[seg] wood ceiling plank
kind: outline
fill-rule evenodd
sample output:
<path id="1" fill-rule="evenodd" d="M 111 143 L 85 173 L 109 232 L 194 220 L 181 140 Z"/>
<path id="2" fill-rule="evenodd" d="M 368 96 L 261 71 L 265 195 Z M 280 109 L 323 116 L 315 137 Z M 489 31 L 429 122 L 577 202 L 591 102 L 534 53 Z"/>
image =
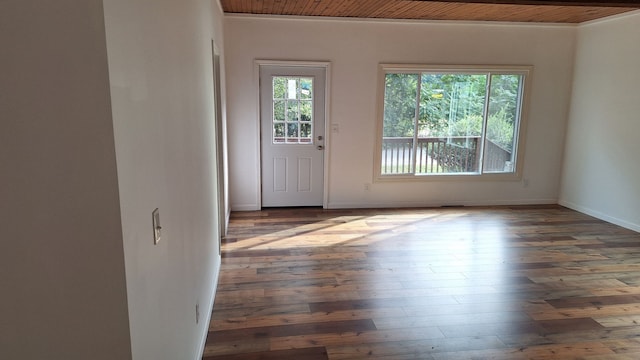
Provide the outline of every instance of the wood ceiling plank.
<path id="1" fill-rule="evenodd" d="M 423 17 L 424 15 L 424 10 L 420 8 L 422 7 L 420 3 L 416 2 L 413 6 L 406 6 L 400 9 L 394 13 L 395 16 L 405 18 L 414 19 L 417 17 L 418 19 Z M 431 10 L 435 10 L 434 6 Z"/>
<path id="2" fill-rule="evenodd" d="M 618 0 L 610 2 L 592 1 L 500 0 L 455 0 L 447 1 L 415 0 L 220 0 L 225 13 L 236 13 L 278 15 L 372 18 L 437 20 L 498 21 L 555 23 L 580 23 L 632 11 L 640 8 L 640 0 Z"/>
<path id="3" fill-rule="evenodd" d="M 371 17 L 376 18 L 397 18 L 399 13 L 401 13 L 407 6 L 399 2 L 388 2 L 380 7 L 370 14 Z"/>
<path id="4" fill-rule="evenodd" d="M 296 15 L 305 15 L 304 13 L 304 9 L 309 0 L 305 0 L 307 1 L 295 1 L 295 2 L 292 7 L 292 13 Z"/>
<path id="5" fill-rule="evenodd" d="M 421 5 L 417 7 L 405 7 L 398 9 L 391 13 L 385 14 L 381 17 L 432 20 L 460 20 L 483 21 L 506 21 L 529 22 L 568 23 L 578 23 L 608 16 L 614 15 L 633 10 L 632 8 L 609 8 L 587 7 L 536 6 L 481 4 L 467 4 L 436 2 L 410 1 Z"/>
<path id="6" fill-rule="evenodd" d="M 324 6 L 319 14 L 320 16 L 339 17 L 345 15 L 341 15 L 341 12 L 344 12 L 347 5 L 344 4 L 349 1 L 329 1 L 323 0 L 322 2 Z"/>
<path id="7" fill-rule="evenodd" d="M 284 8 L 286 4 L 286 0 L 275 0 L 273 4 L 272 12 L 269 14 L 278 15 L 284 15 Z"/>
<path id="8" fill-rule="evenodd" d="M 252 6 L 251 1 L 253 0 L 242 0 L 242 8 L 246 11 L 251 12 L 252 10 Z"/>
<path id="9" fill-rule="evenodd" d="M 251 10 L 253 14 L 261 14 L 263 13 L 263 9 L 264 1 L 260 0 L 252 0 L 251 3 Z"/>
<path id="10" fill-rule="evenodd" d="M 282 12 L 283 15 L 296 15 L 293 11 L 294 8 L 297 1 L 295 0 L 283 0 L 284 4 Z"/>
<path id="11" fill-rule="evenodd" d="M 530 5 L 537 6 L 542 5 L 565 6 L 578 6 L 601 7 L 625 7 L 640 8 L 640 0 L 616 0 L 612 1 L 592 0 L 566 0 L 562 1 L 544 0 L 450 0 L 447 2 L 455 3 L 468 4 L 472 3 L 493 4 L 525 5 Z M 424 2 L 435 2 L 438 0 L 409 0 L 407 1 Z"/>
<path id="12" fill-rule="evenodd" d="M 363 17 L 373 17 L 372 13 L 373 14 L 379 11 L 379 9 L 380 9 L 397 2 L 398 1 L 395 1 L 373 0 L 374 1 L 370 1 L 368 6 L 364 7 L 363 8 L 361 12 Z"/>
<path id="13" fill-rule="evenodd" d="M 318 10 L 317 10 L 321 4 L 321 0 L 317 0 L 313 1 L 306 1 L 304 9 L 302 11 L 304 15 L 315 15 Z"/>
<path id="14" fill-rule="evenodd" d="M 221 0 L 220 2 L 224 12 L 233 13 L 237 13 L 239 12 L 236 6 L 234 6 L 238 4 L 236 2 L 227 0 Z"/>

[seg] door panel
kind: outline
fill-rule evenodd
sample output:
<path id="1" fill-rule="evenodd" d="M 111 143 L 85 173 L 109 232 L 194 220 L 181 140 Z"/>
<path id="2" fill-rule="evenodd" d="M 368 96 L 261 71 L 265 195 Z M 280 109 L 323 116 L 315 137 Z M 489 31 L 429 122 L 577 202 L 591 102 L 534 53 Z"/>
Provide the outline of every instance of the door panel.
<path id="1" fill-rule="evenodd" d="M 298 158 L 298 192 L 310 192 L 312 189 L 312 168 L 313 158 Z"/>
<path id="2" fill-rule="evenodd" d="M 323 206 L 324 179 L 325 85 L 326 70 L 322 67 L 290 66 L 268 66 L 262 65 L 260 69 L 261 139 L 262 205 L 266 207 L 283 206 Z"/>
<path id="3" fill-rule="evenodd" d="M 285 192 L 287 189 L 287 158 L 273 158 L 273 192 Z"/>

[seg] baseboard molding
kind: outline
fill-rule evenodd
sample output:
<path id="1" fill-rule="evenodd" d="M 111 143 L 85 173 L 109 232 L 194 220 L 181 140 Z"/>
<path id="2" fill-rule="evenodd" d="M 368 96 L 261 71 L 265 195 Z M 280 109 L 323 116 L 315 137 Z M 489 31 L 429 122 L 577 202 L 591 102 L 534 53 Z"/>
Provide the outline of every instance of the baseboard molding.
<path id="1" fill-rule="evenodd" d="M 229 207 L 225 215 L 225 221 L 224 232 L 224 236 L 226 236 L 227 235 L 230 222 L 231 212 L 231 207 Z"/>
<path id="2" fill-rule="evenodd" d="M 458 206 L 482 206 L 535 205 L 546 205 L 557 204 L 558 200 L 554 198 L 552 199 L 539 199 L 517 200 L 500 200 L 478 201 L 455 201 L 439 202 L 417 201 L 403 201 L 360 203 L 338 203 L 334 202 L 327 205 L 327 209 L 339 209 L 362 208 L 404 208 L 427 207 Z"/>
<path id="3" fill-rule="evenodd" d="M 233 203 L 230 207 L 230 210 L 233 211 L 255 211 L 260 210 L 260 207 L 256 204 L 244 204 L 234 205 Z"/>
<path id="4" fill-rule="evenodd" d="M 571 209 L 608 222 L 637 232 L 640 232 L 640 225 L 629 221 L 610 216 L 598 211 L 564 200 L 559 200 L 558 203 L 560 205 Z"/>
<path id="5" fill-rule="evenodd" d="M 221 266 L 221 258 L 219 255 L 217 256 L 218 262 L 216 268 L 214 271 L 214 283 L 212 289 L 212 294 L 209 295 L 210 301 L 207 305 L 206 309 L 200 314 L 206 314 L 204 325 L 205 325 L 200 344 L 199 356 L 195 360 L 201 360 L 204 354 L 205 347 L 208 334 L 208 330 L 210 326 L 211 315 L 213 310 L 213 306 L 215 301 L 215 297 L 217 290 L 218 283 Z"/>

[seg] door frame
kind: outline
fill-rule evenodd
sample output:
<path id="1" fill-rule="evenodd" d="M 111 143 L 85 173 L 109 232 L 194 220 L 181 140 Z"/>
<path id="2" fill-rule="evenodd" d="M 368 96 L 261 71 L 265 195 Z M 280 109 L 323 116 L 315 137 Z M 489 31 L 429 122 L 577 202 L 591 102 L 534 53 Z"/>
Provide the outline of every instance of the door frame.
<path id="1" fill-rule="evenodd" d="M 325 129 L 324 140 L 323 185 L 323 208 L 327 208 L 329 188 L 329 180 L 330 144 L 330 95 L 331 63 L 328 61 L 300 61 L 278 60 L 259 60 L 254 60 L 254 80 L 257 85 L 255 90 L 256 102 L 256 116 L 257 114 L 256 128 L 259 146 L 257 148 L 256 158 L 258 166 L 257 177 L 257 189 L 258 199 L 257 197 L 258 210 L 262 208 L 262 150 L 261 123 L 260 92 L 260 66 L 266 66 L 306 67 L 325 68 L 325 102 L 324 107 L 325 112 L 324 121 Z"/>
<path id="2" fill-rule="evenodd" d="M 216 140 L 216 183 L 218 216 L 219 254 L 221 254 L 222 240 L 227 234 L 228 223 L 230 212 L 228 211 L 227 200 L 227 177 L 226 164 L 227 158 L 224 144 L 226 137 L 226 126 L 222 112 L 222 79 L 221 71 L 222 67 L 221 60 L 220 51 L 214 40 L 211 40 L 212 50 L 212 61 L 214 118 L 214 128 Z"/>

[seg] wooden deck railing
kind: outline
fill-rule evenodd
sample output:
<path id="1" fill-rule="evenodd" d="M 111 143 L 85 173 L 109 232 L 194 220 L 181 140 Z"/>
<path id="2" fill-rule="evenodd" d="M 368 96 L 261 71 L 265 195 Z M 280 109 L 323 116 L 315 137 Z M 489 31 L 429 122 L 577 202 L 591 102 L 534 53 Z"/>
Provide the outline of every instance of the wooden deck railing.
<path id="1" fill-rule="evenodd" d="M 479 156 L 478 145 L 481 137 L 459 137 L 418 138 L 415 156 L 416 174 L 443 173 L 477 172 L 479 168 Z M 412 172 L 413 156 L 413 138 L 397 137 L 384 137 L 382 148 L 382 174 L 404 174 Z M 489 141 L 490 145 L 485 148 L 485 157 L 489 160 L 485 161 L 485 171 L 501 171 L 512 155 Z"/>

